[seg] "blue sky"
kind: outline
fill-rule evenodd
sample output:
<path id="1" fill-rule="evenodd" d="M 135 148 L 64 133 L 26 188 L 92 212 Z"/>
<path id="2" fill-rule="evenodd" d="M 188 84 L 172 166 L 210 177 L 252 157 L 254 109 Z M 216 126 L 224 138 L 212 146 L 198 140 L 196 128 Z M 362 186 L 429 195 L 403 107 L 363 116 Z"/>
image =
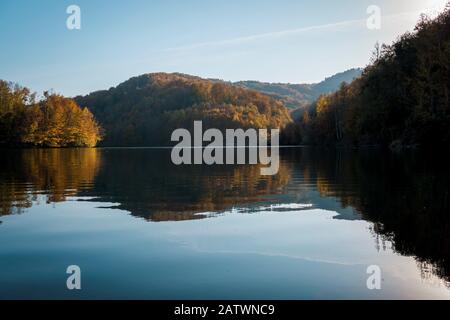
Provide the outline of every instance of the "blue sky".
<path id="1" fill-rule="evenodd" d="M 318 0 L 311 1 L 293 0 L 127 0 L 38 0 L 1 0 L 0 5 L 0 79 L 17 82 L 39 92 L 50 89 L 71 96 L 108 88 L 137 75 L 150 72 L 181 72 L 201 76 L 234 81 L 241 80 L 252 80 L 299 83 L 319 81 L 326 77 L 353 67 L 363 67 L 368 64 L 375 42 L 390 43 L 407 30 L 412 30 L 421 12 L 433 13 L 444 7 L 446 0 Z M 71 3 L 81 7 L 81 30 L 70 30 L 66 28 L 67 8 Z M 382 10 L 381 30 L 369 30 L 366 26 L 368 5 L 378 5 Z"/>

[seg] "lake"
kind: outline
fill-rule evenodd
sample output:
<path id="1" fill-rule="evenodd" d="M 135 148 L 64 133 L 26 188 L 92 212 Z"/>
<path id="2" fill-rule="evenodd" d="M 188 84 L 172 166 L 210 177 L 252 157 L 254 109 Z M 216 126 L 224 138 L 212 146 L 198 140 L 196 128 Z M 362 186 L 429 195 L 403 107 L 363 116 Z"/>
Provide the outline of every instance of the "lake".
<path id="1" fill-rule="evenodd" d="M 176 166 L 171 163 L 169 149 L 98 148 L 94 149 L 58 149 L 2 150 L 0 161 L 0 299 L 343 299 L 450 299 L 450 161 L 442 155 L 413 152 L 395 154 L 378 150 L 331 150 L 307 148 L 280 149 L 280 169 L 276 176 L 261 176 L 259 165 L 210 166 L 204 165 Z M 81 290 L 68 290 L 66 268 L 72 264 L 81 268 Z M 381 289 L 368 290 L 369 266 L 377 266 L 381 272 Z"/>

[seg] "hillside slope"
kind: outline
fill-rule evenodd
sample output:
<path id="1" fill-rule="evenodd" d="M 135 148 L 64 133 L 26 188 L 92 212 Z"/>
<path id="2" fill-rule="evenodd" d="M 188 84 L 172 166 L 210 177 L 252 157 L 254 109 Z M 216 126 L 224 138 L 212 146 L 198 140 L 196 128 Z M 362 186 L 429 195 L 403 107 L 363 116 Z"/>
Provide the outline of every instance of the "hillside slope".
<path id="1" fill-rule="evenodd" d="M 152 146 L 169 145 L 171 133 L 175 128 L 184 128 L 191 129 L 194 120 L 202 120 L 205 128 L 212 127 L 221 129 L 230 128 L 284 128 L 291 120 L 289 113 L 282 103 L 264 94 L 225 83 L 182 74 L 153 73 L 132 78 L 117 86 L 108 90 L 94 92 L 86 96 L 74 98 L 79 104 L 89 108 L 106 131 L 102 145 L 113 146 Z"/>

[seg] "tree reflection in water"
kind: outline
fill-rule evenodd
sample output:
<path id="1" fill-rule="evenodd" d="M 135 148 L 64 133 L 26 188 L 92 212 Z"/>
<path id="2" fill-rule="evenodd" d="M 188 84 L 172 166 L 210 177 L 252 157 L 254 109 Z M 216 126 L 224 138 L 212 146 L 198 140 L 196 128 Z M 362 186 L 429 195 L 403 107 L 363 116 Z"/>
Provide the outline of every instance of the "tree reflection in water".
<path id="1" fill-rule="evenodd" d="M 275 176 L 261 176 L 258 165 L 214 166 L 174 166 L 170 160 L 170 150 L 140 149 L 89 149 L 7 150 L 0 159 L 0 215 L 6 215 L 22 212 L 24 208 L 31 207 L 44 196 L 47 202 L 62 202 L 69 196 L 86 197 L 92 201 L 117 204 L 113 207 L 129 211 L 132 215 L 151 221 L 172 221 L 203 218 L 235 208 L 256 208 L 268 204 L 295 202 L 311 203 L 317 208 L 323 208 L 323 200 L 336 198 L 341 208 L 352 207 L 361 219 L 373 222 L 373 236 L 392 243 L 395 251 L 406 256 L 414 256 L 418 262 L 425 278 L 435 274 L 450 282 L 450 218 L 449 201 L 450 175 L 447 158 L 430 154 L 415 152 L 396 154 L 374 150 L 354 151 L 293 148 L 282 150 L 279 174 Z"/>

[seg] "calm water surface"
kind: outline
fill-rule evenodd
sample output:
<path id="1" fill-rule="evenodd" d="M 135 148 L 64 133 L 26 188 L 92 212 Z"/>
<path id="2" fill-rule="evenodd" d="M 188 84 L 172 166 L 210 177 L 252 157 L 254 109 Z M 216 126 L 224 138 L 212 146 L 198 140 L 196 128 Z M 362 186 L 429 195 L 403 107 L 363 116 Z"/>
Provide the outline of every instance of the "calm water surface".
<path id="1" fill-rule="evenodd" d="M 279 175 L 263 178 L 257 165 L 229 166 L 173 166 L 170 161 L 170 150 L 136 149 L 3 150 L 0 159 L 0 299 L 51 298 L 234 299 L 274 299 L 417 298 L 450 299 L 450 180 L 449 161 L 441 156 L 413 153 L 397 155 L 375 151 L 331 151 L 299 148 L 282 150 Z M 82 291 L 69 291 L 66 287 L 66 267 L 77 264 L 82 269 Z M 382 290 L 367 290 L 367 268 L 377 264 L 382 270 Z"/>

